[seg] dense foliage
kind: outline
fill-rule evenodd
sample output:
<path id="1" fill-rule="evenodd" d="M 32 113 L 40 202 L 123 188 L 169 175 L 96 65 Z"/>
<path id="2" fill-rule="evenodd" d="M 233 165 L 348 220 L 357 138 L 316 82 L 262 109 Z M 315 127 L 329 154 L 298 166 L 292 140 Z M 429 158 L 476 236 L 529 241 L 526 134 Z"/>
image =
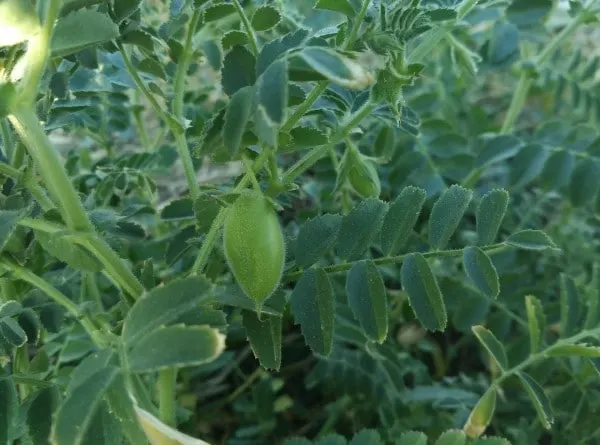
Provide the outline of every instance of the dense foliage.
<path id="1" fill-rule="evenodd" d="M 0 138 L 0 444 L 120 444 L 451 445 L 600 444 L 600 429 L 595 415 L 600 408 L 600 158 L 600 94 L 596 28 L 600 14 L 597 0 L 125 0 L 0 0 Z"/>

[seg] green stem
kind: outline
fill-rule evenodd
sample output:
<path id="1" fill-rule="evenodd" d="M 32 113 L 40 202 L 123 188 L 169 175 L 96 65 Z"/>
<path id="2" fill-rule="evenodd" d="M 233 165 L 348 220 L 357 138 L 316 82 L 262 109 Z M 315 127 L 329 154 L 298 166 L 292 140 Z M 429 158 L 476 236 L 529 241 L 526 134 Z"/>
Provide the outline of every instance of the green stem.
<path id="1" fill-rule="evenodd" d="M 282 132 L 289 132 L 294 126 L 304 115 L 327 88 L 329 85 L 329 81 L 325 80 L 319 82 L 317 85 L 309 94 L 301 104 L 297 106 L 293 114 L 285 122 L 281 129 Z M 349 36 L 344 47 L 345 50 L 351 49 L 356 41 L 361 24 L 365 17 L 371 0 L 363 0 L 362 6 Z"/>
<path id="2" fill-rule="evenodd" d="M 80 314 L 77 305 L 56 288 L 42 278 L 35 274 L 29 270 L 6 258 L 0 258 L 0 264 L 12 271 L 13 277 L 27 282 L 42 291 L 79 321 L 88 334 L 96 344 L 101 345 L 106 344 L 106 340 L 101 333 L 96 328 L 93 322 L 86 316 Z"/>
<path id="3" fill-rule="evenodd" d="M 431 251 L 422 254 L 426 258 L 455 257 L 459 257 L 463 255 L 463 249 L 451 249 L 453 250 L 437 251 Z M 378 265 L 401 264 L 411 253 L 401 255 L 378 258 L 371 261 Z M 335 273 L 348 271 L 359 261 L 351 261 L 324 267 L 323 270 L 328 273 Z M 501 251 L 509 247 L 506 243 L 499 243 L 483 247 L 482 250 L 489 253 Z M 284 280 L 288 282 L 297 280 L 304 272 L 300 270 L 286 275 Z"/>
<path id="4" fill-rule="evenodd" d="M 501 134 L 506 134 L 511 132 L 517 119 L 523 108 L 530 88 L 533 82 L 529 73 L 525 69 L 521 74 L 520 78 L 512 98 L 510 106 L 501 129 Z M 574 33 L 588 13 L 587 9 L 585 9 L 558 34 L 554 37 L 537 57 L 534 62 L 535 67 L 540 68 L 558 48 L 567 39 Z"/>
<path id="5" fill-rule="evenodd" d="M 356 16 L 355 21 L 350 33 L 347 38 L 346 43 L 344 47 L 345 50 L 351 50 L 358 36 L 358 33 L 364 19 L 368 10 L 371 0 L 363 0 L 359 14 Z"/>
<path id="6" fill-rule="evenodd" d="M 287 171 L 283 174 L 282 179 L 283 184 L 288 184 L 292 182 L 305 171 L 313 165 L 334 146 L 345 138 L 350 130 L 360 123 L 364 118 L 372 112 L 375 107 L 373 103 L 367 101 L 363 106 L 347 119 L 347 120 L 334 135 L 328 144 L 316 147 L 299 160 Z"/>
<path id="7" fill-rule="evenodd" d="M 48 211 L 55 208 L 54 204 L 46 195 L 44 191 L 33 177 L 27 176 L 23 182 L 23 184 L 26 188 L 36 200 L 44 212 Z M 7 164 L 0 164 L 0 174 L 10 178 L 18 182 L 23 176 L 22 172 L 14 168 Z"/>
<path id="8" fill-rule="evenodd" d="M 160 419 L 169 426 L 176 428 L 176 406 L 175 395 L 176 377 L 177 373 L 175 368 L 168 368 L 159 371 L 158 384 L 159 409 Z"/>
<path id="9" fill-rule="evenodd" d="M 53 200 L 59 204 L 61 212 L 70 229 L 85 231 L 92 231 L 93 227 L 79 197 L 76 192 L 63 166 L 59 156 L 51 144 L 32 108 L 23 104 L 19 104 L 11 110 L 9 117 L 11 122 L 27 148 L 29 153 L 33 158 Z"/>
<path id="10" fill-rule="evenodd" d="M 256 56 L 259 52 L 258 45 L 253 29 L 247 16 L 244 10 L 240 5 L 238 0 L 234 0 L 233 3 L 236 9 L 248 36 L 251 48 L 254 55 Z"/>
<path id="11" fill-rule="evenodd" d="M 309 94 L 301 104 L 297 106 L 293 113 L 286 121 L 281 128 L 282 133 L 289 132 L 294 126 L 304 115 L 313 104 L 321 95 L 325 91 L 329 85 L 329 81 L 325 80 L 326 81 L 320 81 L 317 85 Z"/>
<path id="12" fill-rule="evenodd" d="M 143 82 L 136 69 L 133 65 L 121 42 L 116 42 L 117 46 L 122 56 L 127 69 L 138 89 L 148 101 L 161 120 L 165 123 L 174 134 L 177 134 L 183 132 L 183 128 L 179 122 L 172 117 L 168 115 L 152 94 L 146 87 Z"/>
<path id="13" fill-rule="evenodd" d="M 222 208 L 215 218 L 205 238 L 191 271 L 191 275 L 201 274 L 203 271 L 207 263 L 217 238 L 218 232 L 225 220 L 228 209 L 226 208 Z M 255 160 L 253 168 L 254 172 L 258 171 L 264 166 L 268 159 L 269 151 L 264 149 Z M 250 178 L 246 174 L 234 189 L 234 191 L 240 191 L 248 185 Z"/>
<path id="14" fill-rule="evenodd" d="M 145 125 L 142 118 L 142 114 L 141 110 L 134 110 L 133 113 L 134 122 L 137 133 L 144 150 L 148 150 L 150 146 L 149 140 Z"/>
<path id="15" fill-rule="evenodd" d="M 24 77 L 21 84 L 20 100 L 27 104 L 31 104 L 35 99 L 38 93 L 38 87 L 46 66 L 50 53 L 50 46 L 55 22 L 58 17 L 62 4 L 62 0 L 50 0 L 46 2 L 47 4 L 46 15 L 44 19 L 43 27 L 39 33 L 29 40 L 26 55 L 26 67 L 24 71 Z"/>
<path id="16" fill-rule="evenodd" d="M 554 349 L 558 348 L 565 345 L 572 345 L 578 343 L 585 338 L 596 337 L 600 334 L 600 327 L 589 330 L 584 330 L 577 334 L 569 338 L 559 340 L 552 345 L 537 353 L 530 355 L 527 359 L 516 366 L 505 371 L 492 382 L 493 386 L 498 387 L 506 379 L 520 372 L 538 362 L 548 358 Z"/>
<path id="17" fill-rule="evenodd" d="M 479 1 L 480 0 L 464 0 L 459 7 L 457 11 L 457 21 L 458 21 L 464 18 L 476 5 Z"/>
<path id="18" fill-rule="evenodd" d="M 22 167 L 25 161 L 25 157 L 26 151 L 24 143 L 20 141 L 16 143 L 12 158 L 10 160 L 12 166 L 18 169 Z"/>
<path id="19" fill-rule="evenodd" d="M 97 234 L 86 232 L 75 232 L 68 235 L 69 240 L 89 250 L 104 266 L 104 273 L 121 289 L 125 291 L 135 299 L 139 298 L 144 293 L 144 288 L 132 272 L 125 266 L 120 258 L 114 250 L 102 239 Z M 24 218 L 18 222 L 20 225 L 52 234 L 57 234 L 65 231 L 65 227 L 61 225 L 39 219 L 29 218 Z"/>
<path id="20" fill-rule="evenodd" d="M 173 114 L 176 120 L 183 125 L 184 119 L 184 98 L 186 77 L 193 49 L 193 38 L 200 19 L 202 15 L 202 9 L 196 9 L 191 17 L 188 27 L 182 56 L 178 62 L 174 86 Z M 193 162 L 188 146 L 185 132 L 179 132 L 175 136 L 176 147 L 183 166 L 186 178 L 192 199 L 197 199 L 201 193 L 196 174 Z"/>

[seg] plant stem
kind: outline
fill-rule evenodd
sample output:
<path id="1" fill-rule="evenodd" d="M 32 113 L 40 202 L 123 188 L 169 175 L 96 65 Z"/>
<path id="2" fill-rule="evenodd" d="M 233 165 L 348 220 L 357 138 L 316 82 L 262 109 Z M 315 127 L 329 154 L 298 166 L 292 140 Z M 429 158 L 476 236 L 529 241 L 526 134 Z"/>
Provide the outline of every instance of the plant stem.
<path id="1" fill-rule="evenodd" d="M 184 127 L 184 98 L 186 77 L 189 66 L 191 56 L 193 52 L 193 38 L 201 16 L 201 9 L 195 9 L 188 26 L 182 57 L 179 59 L 175 78 L 174 89 L 173 112 L 175 119 Z M 177 150 L 183 166 L 186 178 L 192 199 L 197 199 L 201 193 L 196 174 L 193 162 L 188 146 L 185 131 L 175 134 L 175 141 Z"/>
<path id="2" fill-rule="evenodd" d="M 553 349 L 555 349 L 561 346 L 577 344 L 582 340 L 589 337 L 597 337 L 600 333 L 600 327 L 589 330 L 584 330 L 577 334 L 569 338 L 559 340 L 555 343 L 542 351 L 530 355 L 527 359 L 516 366 L 503 372 L 497 379 L 492 382 L 493 386 L 498 387 L 505 380 L 530 366 L 540 361 L 548 358 Z"/>
<path id="3" fill-rule="evenodd" d="M 305 171 L 313 165 L 334 146 L 345 138 L 350 130 L 354 128 L 362 120 L 374 110 L 375 106 L 372 102 L 366 102 L 363 106 L 352 115 L 346 121 L 332 137 L 329 143 L 316 147 L 299 160 L 287 171 L 283 174 L 282 179 L 283 184 L 288 184 L 292 182 Z"/>
<path id="4" fill-rule="evenodd" d="M 138 89 L 148 101 L 161 120 L 165 123 L 174 134 L 177 134 L 183 131 L 183 127 L 174 118 L 169 116 L 158 102 L 151 92 L 147 89 L 137 71 L 133 65 L 122 43 L 118 42 L 116 44 L 123 58 L 126 67 Z"/>
<path id="5" fill-rule="evenodd" d="M 42 28 L 40 32 L 29 40 L 26 55 L 26 67 L 24 77 L 21 84 L 20 101 L 30 105 L 34 101 L 38 93 L 38 87 L 46 66 L 47 61 L 50 55 L 50 45 L 55 22 L 58 17 L 61 8 L 62 0 L 48 0 L 46 14 Z"/>
<path id="6" fill-rule="evenodd" d="M 215 218 L 205 238 L 195 262 L 190 273 L 193 275 L 201 274 L 208 261 L 216 240 L 218 232 L 225 220 L 228 209 L 226 208 L 222 208 Z M 268 159 L 269 151 L 264 149 L 255 160 L 253 168 L 254 172 L 258 171 L 264 166 Z M 234 191 L 239 191 L 246 187 L 250 180 L 249 175 L 245 175 L 234 189 Z"/>
<path id="7" fill-rule="evenodd" d="M 408 58 L 407 63 L 410 64 L 420 62 L 426 58 L 439 44 L 445 37 L 448 31 L 447 27 L 443 26 L 432 30 L 424 34 L 419 45 L 413 50 Z M 479 0 L 465 0 L 458 9 L 457 14 L 457 18 L 452 22 L 450 26 L 455 24 L 461 20 L 475 7 Z"/>
<path id="8" fill-rule="evenodd" d="M 474 8 L 479 1 L 480 0 L 464 0 L 459 7 L 457 11 L 457 21 L 461 20 L 462 19 Z"/>
<path id="9" fill-rule="evenodd" d="M 144 288 L 133 274 L 122 262 L 122 261 L 115 251 L 101 238 L 96 233 L 82 232 L 75 232 L 67 235 L 69 240 L 89 250 L 104 266 L 104 273 L 121 289 L 125 291 L 135 299 L 139 298 L 144 293 Z M 52 234 L 57 234 L 65 231 L 65 227 L 60 224 L 45 221 L 41 219 L 28 218 L 24 218 L 19 221 L 20 225 Z"/>
<path id="10" fill-rule="evenodd" d="M 347 38 L 346 43 L 344 47 L 345 50 L 351 50 L 353 45 L 356 41 L 360 27 L 365 17 L 369 6 L 372 0 L 363 0 L 359 14 L 356 16 L 355 21 L 350 33 Z"/>
<path id="11" fill-rule="evenodd" d="M 510 106 L 501 129 L 501 134 L 506 134 L 511 132 L 517 119 L 523 108 L 530 88 L 533 82 L 529 73 L 525 69 L 521 74 L 520 78 L 512 98 Z M 537 57 L 534 62 L 534 66 L 540 68 L 563 42 L 572 35 L 582 22 L 587 13 L 587 9 L 585 9 L 558 34 L 554 37 Z"/>
<path id="12" fill-rule="evenodd" d="M 463 255 L 463 249 L 451 249 L 453 250 L 437 251 L 432 251 L 421 254 L 426 258 L 455 257 L 459 257 Z M 399 255 L 379 258 L 371 260 L 377 265 L 398 264 L 402 263 L 411 253 L 410 253 Z M 323 270 L 328 273 L 344 272 L 352 268 L 358 261 L 350 261 L 339 264 L 323 267 Z M 498 243 L 481 248 L 488 253 L 501 251 L 509 247 L 506 243 Z M 297 280 L 302 275 L 303 270 L 287 274 L 284 280 L 288 282 Z"/>
<path id="13" fill-rule="evenodd" d="M 35 162 L 52 199 L 59 204 L 62 215 L 69 228 L 82 231 L 92 231 L 93 227 L 85 210 L 63 166 L 59 156 L 51 144 L 32 108 L 24 104 L 17 104 L 11 111 L 9 117 L 14 127 L 24 143 Z"/>
<path id="14" fill-rule="evenodd" d="M 281 129 L 282 132 L 289 132 L 294 126 L 304 115 L 327 88 L 330 85 L 328 80 L 318 82 L 316 87 L 312 90 L 303 102 L 297 106 L 293 114 L 285 122 Z M 353 27 L 344 47 L 345 50 L 351 49 L 357 38 L 359 29 L 365 17 L 371 0 L 363 0 L 361 8 Z"/>
<path id="15" fill-rule="evenodd" d="M 244 10 L 240 5 L 238 0 L 234 0 L 233 3 L 236 9 L 248 36 L 251 48 L 254 55 L 256 56 L 259 52 L 258 48 L 258 44 L 252 27 Z"/>
<path id="16" fill-rule="evenodd" d="M 286 121 L 281 128 L 281 132 L 289 132 L 294 126 L 304 115 L 313 104 L 321 95 L 325 91 L 329 85 L 329 81 L 325 80 L 324 81 L 320 81 L 317 85 L 309 94 L 301 104 L 297 106 L 293 113 Z"/>
<path id="17" fill-rule="evenodd" d="M 22 183 L 36 200 L 44 212 L 46 212 L 56 207 L 54 203 L 47 197 L 44 190 L 39 185 L 33 177 L 29 176 L 28 175 Z M 7 164 L 0 164 L 0 174 L 10 178 L 18 182 L 23 176 L 22 172 L 14 168 Z"/>
<path id="18" fill-rule="evenodd" d="M 15 278 L 25 281 L 42 291 L 71 314 L 75 318 L 76 318 L 96 344 L 101 345 L 105 345 L 107 340 L 96 328 L 93 322 L 86 316 L 80 314 L 77 305 L 56 288 L 42 278 L 35 274 L 29 270 L 6 258 L 0 258 L 0 264 L 9 269 Z"/>
<path id="19" fill-rule="evenodd" d="M 176 404 L 175 400 L 176 372 L 176 368 L 168 368 L 159 371 L 158 384 L 159 407 L 160 419 L 166 424 L 174 428 L 176 427 Z"/>

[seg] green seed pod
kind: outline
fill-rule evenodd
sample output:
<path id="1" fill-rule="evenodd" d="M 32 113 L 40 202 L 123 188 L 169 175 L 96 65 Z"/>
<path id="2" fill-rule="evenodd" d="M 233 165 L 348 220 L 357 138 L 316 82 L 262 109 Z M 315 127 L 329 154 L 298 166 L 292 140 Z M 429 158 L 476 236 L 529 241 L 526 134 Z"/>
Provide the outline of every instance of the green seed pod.
<path id="1" fill-rule="evenodd" d="M 285 261 L 285 243 L 281 227 L 276 214 L 270 203 L 261 193 L 253 191 L 241 195 L 232 205 L 228 212 L 224 225 L 223 236 L 225 255 L 232 273 L 245 294 L 255 301 L 257 307 L 259 311 L 264 301 L 274 292 L 280 282 Z"/>
<path id="2" fill-rule="evenodd" d="M 357 152 L 350 160 L 350 166 L 348 174 L 348 180 L 355 191 L 364 198 L 371 197 L 377 197 L 380 195 L 381 189 L 380 179 L 374 164 L 371 160 L 365 158 Z"/>
<path id="3" fill-rule="evenodd" d="M 0 0 L 0 46 L 11 46 L 27 40 L 40 31 L 40 21 L 31 1 L 27 0 Z"/>

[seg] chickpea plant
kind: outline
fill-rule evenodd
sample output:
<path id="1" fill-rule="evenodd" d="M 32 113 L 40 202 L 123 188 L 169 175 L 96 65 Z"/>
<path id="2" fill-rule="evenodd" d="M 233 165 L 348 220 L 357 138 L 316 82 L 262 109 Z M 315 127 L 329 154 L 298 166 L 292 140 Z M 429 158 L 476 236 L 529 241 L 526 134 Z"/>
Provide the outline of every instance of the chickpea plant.
<path id="1" fill-rule="evenodd" d="M 600 92 L 597 36 L 600 1 L 589 0 L 0 0 L 0 444 L 102 444 L 467 445 L 599 444 L 600 433 L 596 415 L 600 409 Z"/>

